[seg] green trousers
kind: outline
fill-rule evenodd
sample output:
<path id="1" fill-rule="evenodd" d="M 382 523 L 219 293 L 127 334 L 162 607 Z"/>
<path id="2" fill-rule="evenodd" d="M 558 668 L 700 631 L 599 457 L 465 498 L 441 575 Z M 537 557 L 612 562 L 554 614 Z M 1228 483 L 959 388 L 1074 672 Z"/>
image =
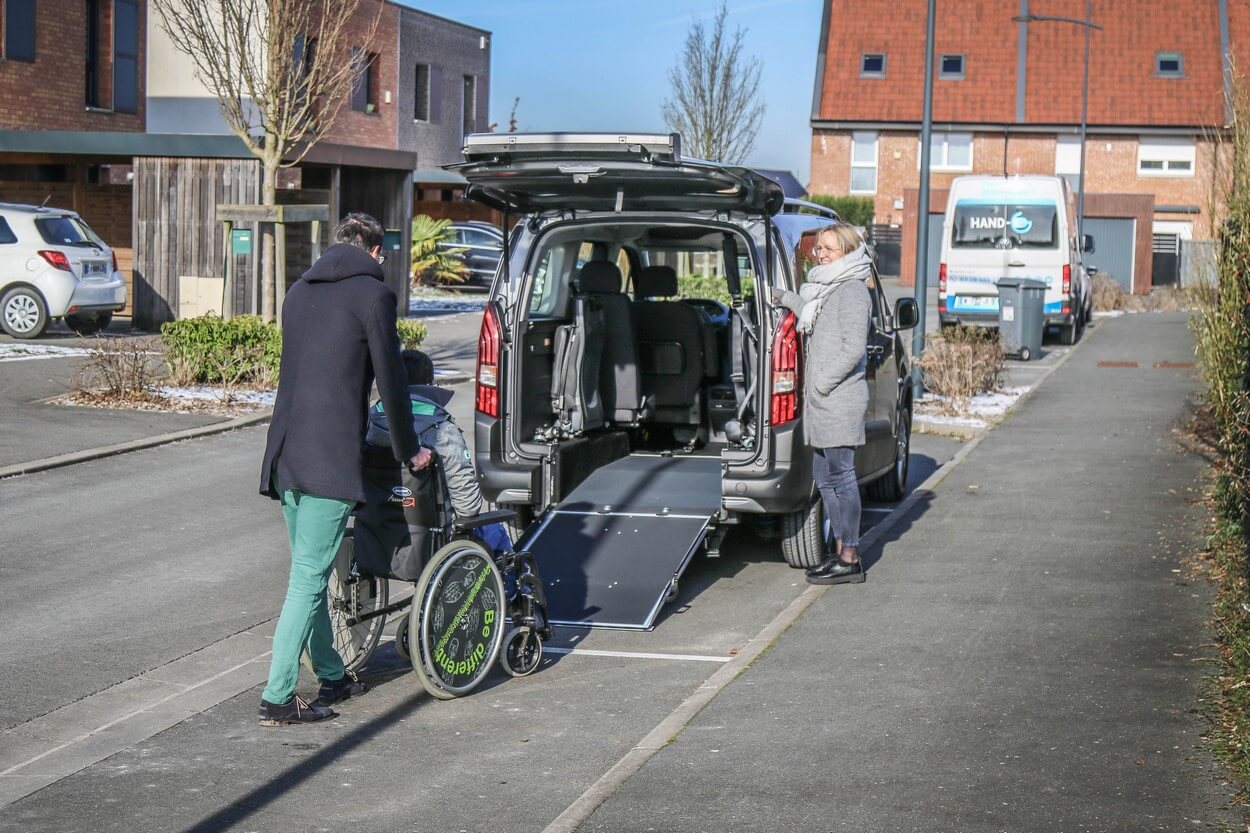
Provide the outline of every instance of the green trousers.
<path id="1" fill-rule="evenodd" d="M 288 588 L 274 636 L 270 675 L 261 699 L 274 704 L 284 704 L 293 697 L 298 679 L 300 655 L 307 645 L 316 676 L 321 680 L 339 680 L 345 675 L 345 667 L 334 646 L 327 604 L 328 577 L 341 544 L 353 503 L 337 499 L 321 497 L 293 490 L 282 491 L 281 501 L 289 538 L 291 565 Z"/>

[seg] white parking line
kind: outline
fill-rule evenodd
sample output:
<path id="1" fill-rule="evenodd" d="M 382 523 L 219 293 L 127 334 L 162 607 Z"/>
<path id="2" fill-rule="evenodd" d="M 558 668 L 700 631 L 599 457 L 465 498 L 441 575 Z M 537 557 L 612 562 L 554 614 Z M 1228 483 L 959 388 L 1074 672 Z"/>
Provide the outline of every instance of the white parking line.
<path id="1" fill-rule="evenodd" d="M 634 652 L 576 648 L 544 647 L 544 653 L 568 655 L 577 655 L 620 658 L 649 659 L 724 663 L 729 661 L 733 657 L 727 656 L 689 655 L 645 652 Z"/>

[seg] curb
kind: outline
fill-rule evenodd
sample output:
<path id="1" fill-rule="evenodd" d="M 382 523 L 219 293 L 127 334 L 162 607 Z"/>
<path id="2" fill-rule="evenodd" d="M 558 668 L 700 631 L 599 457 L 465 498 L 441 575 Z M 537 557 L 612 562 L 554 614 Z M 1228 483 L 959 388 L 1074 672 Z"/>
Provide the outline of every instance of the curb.
<path id="1" fill-rule="evenodd" d="M 191 439 L 223 433 L 268 422 L 272 415 L 270 410 L 209 425 L 121 443 L 69 453 L 39 460 L 0 467 L 0 480 L 64 467 Z"/>
<path id="2" fill-rule="evenodd" d="M 547 826 L 541 833 L 573 833 L 660 750 L 676 740 L 690 722 L 726 687 L 772 647 L 773 643 L 800 618 L 805 611 L 832 587 L 811 585 L 801 593 L 754 637 L 737 655 L 714 673 Z M 888 516 L 861 538 L 861 553 L 870 550 L 924 498 L 931 494 L 938 485 L 973 452 L 1001 422 L 988 427 L 972 438 L 949 460 L 912 491 Z M 1007 418 L 1051 375 L 1066 363 L 1089 340 L 1087 336 L 1079 342 L 1017 400 Z"/>

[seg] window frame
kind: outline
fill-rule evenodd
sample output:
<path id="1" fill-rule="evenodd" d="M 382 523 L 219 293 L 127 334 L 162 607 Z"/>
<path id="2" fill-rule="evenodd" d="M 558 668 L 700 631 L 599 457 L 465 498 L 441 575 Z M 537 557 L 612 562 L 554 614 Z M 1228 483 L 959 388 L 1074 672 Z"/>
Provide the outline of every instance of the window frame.
<path id="1" fill-rule="evenodd" d="M 349 94 L 349 109 L 368 115 L 379 115 L 379 75 L 378 68 L 380 60 L 379 53 L 368 52 L 360 47 L 352 47 L 352 60 L 361 60 L 361 68 L 353 79 Z"/>
<path id="2" fill-rule="evenodd" d="M 877 131 L 852 131 L 851 136 L 851 142 L 850 163 L 848 173 L 848 194 L 876 194 L 879 174 L 880 136 Z M 872 136 L 873 159 L 871 164 L 864 162 L 857 162 L 855 158 L 855 149 L 858 137 L 867 137 Z M 854 171 L 858 170 L 871 170 L 873 174 L 873 182 L 871 190 L 855 189 Z"/>
<path id="3" fill-rule="evenodd" d="M 1156 77 L 1163 78 L 1185 78 L 1184 69 L 1183 53 L 1179 51 L 1156 51 L 1155 56 L 1154 73 Z M 1166 60 L 1170 61 L 1174 59 L 1177 66 L 1175 70 L 1166 70 L 1162 67 L 1162 63 Z"/>
<path id="4" fill-rule="evenodd" d="M 462 79 L 462 135 L 466 136 L 477 131 L 478 78 L 471 74 L 463 74 Z"/>
<path id="5" fill-rule="evenodd" d="M 117 113 L 137 114 L 139 112 L 141 80 L 139 62 L 141 15 L 140 4 L 135 0 L 112 0 L 112 66 L 111 70 L 112 94 L 111 110 Z M 119 22 L 121 18 L 120 11 L 122 7 L 130 7 L 134 28 L 132 44 L 123 42 L 124 33 Z M 128 65 L 133 71 L 133 78 L 124 83 L 122 75 Z M 133 100 L 123 98 L 119 101 L 119 89 L 133 95 Z"/>
<path id="6" fill-rule="evenodd" d="M 933 132 L 931 136 L 931 143 L 930 170 L 934 172 L 971 172 L 974 167 L 975 134 L 958 132 Z M 968 159 L 966 165 L 953 165 L 949 163 L 951 137 L 968 137 Z M 917 137 L 917 171 L 920 166 L 921 138 Z M 934 152 L 933 143 L 942 142 L 940 154 Z"/>
<path id="7" fill-rule="evenodd" d="M 939 56 L 939 74 L 938 76 L 940 80 L 963 80 L 965 77 L 966 65 L 966 57 L 965 53 L 946 53 Z M 950 71 L 946 70 L 944 65 L 948 59 L 958 59 L 960 68 L 956 71 Z"/>
<path id="8" fill-rule="evenodd" d="M 0 50 L 5 61 L 18 61 L 28 63 L 37 63 L 38 45 L 38 20 L 36 0 L 4 0 L 0 12 L 3 16 L 3 34 L 0 43 Z M 20 37 L 26 34 L 26 29 L 21 28 L 15 29 L 9 19 L 16 2 L 24 10 L 29 10 L 29 43 L 21 45 L 29 47 L 29 51 L 15 54 L 10 37 Z"/>
<path id="9" fill-rule="evenodd" d="M 860 56 L 860 70 L 859 74 L 861 78 L 870 78 L 872 79 L 885 78 L 887 70 L 887 54 L 884 52 L 863 52 Z M 881 65 L 879 70 L 867 70 L 865 65 L 869 58 L 880 58 Z"/>
<path id="10" fill-rule="evenodd" d="M 1193 178 L 1196 174 L 1196 158 L 1197 142 L 1191 137 L 1151 136 L 1139 136 L 1137 152 L 1137 176 L 1144 178 Z M 1142 167 L 1147 163 L 1151 163 L 1152 167 Z M 1153 163 L 1160 163 L 1160 167 L 1153 167 Z"/>
<path id="11" fill-rule="evenodd" d="M 414 70 L 414 106 L 413 121 L 421 123 L 431 123 L 431 65 L 427 63 L 417 63 Z M 424 96 L 422 96 L 422 73 L 424 69 Z"/>

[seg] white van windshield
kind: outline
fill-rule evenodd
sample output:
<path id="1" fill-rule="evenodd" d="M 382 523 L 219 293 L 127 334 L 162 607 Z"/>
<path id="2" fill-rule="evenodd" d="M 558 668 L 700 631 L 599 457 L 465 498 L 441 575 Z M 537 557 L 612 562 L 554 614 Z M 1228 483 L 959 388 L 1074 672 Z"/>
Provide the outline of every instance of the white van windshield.
<path id="1" fill-rule="evenodd" d="M 1050 202 L 997 202 L 969 200 L 956 203 L 952 226 L 952 248 L 995 249 L 1017 248 L 1056 249 L 1059 241 L 1057 204 Z"/>

